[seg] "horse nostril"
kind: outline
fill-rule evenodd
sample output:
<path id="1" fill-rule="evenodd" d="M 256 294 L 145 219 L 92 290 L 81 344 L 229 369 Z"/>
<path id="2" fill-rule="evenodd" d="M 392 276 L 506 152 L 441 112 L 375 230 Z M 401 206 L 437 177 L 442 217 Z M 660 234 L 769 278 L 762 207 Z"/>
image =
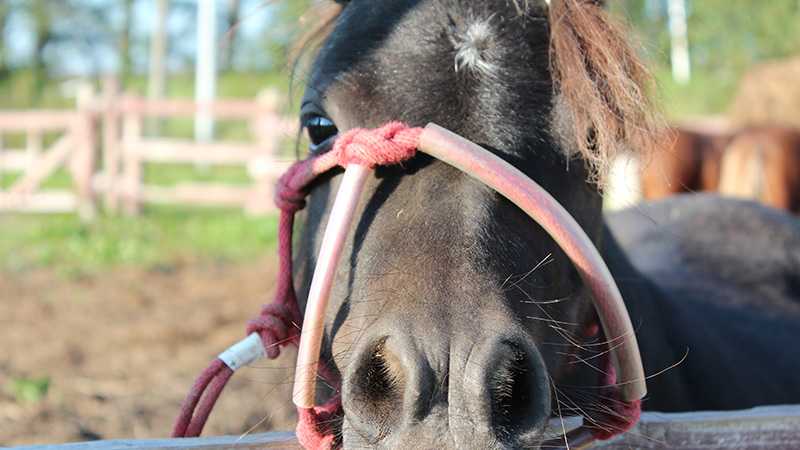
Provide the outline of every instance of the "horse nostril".
<path id="1" fill-rule="evenodd" d="M 503 343 L 493 359 L 494 364 L 487 373 L 487 381 L 491 404 L 491 415 L 492 427 L 500 440 L 508 440 L 536 429 L 541 422 L 542 410 L 541 406 L 545 401 L 549 403 L 548 389 L 541 382 L 545 374 L 539 373 L 538 366 L 528 353 L 516 345 L 508 343 Z"/>
<path id="2" fill-rule="evenodd" d="M 347 403 L 357 421 L 356 425 L 362 433 L 372 435 L 376 438 L 388 432 L 392 421 L 396 421 L 399 411 L 402 407 L 402 400 L 406 376 L 401 361 L 386 345 L 385 337 L 363 354 L 353 375 L 349 380 L 351 394 Z"/>
<path id="3" fill-rule="evenodd" d="M 400 361 L 394 355 L 385 348 L 385 341 L 377 345 L 368 357 L 368 360 L 362 365 L 358 375 L 364 390 L 364 395 L 371 400 L 380 400 L 385 399 L 399 393 L 398 387 L 403 377 Z"/>

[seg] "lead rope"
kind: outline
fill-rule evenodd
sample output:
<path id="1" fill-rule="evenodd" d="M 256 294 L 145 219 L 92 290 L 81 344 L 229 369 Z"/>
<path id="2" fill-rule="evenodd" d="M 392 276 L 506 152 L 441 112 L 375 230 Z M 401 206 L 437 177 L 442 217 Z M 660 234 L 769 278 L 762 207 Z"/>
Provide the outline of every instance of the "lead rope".
<path id="1" fill-rule="evenodd" d="M 292 237 L 295 213 L 304 208 L 309 185 L 320 175 L 336 167 L 354 163 L 370 167 L 397 164 L 408 160 L 415 155 L 422 129 L 409 127 L 399 122 L 392 122 L 376 129 L 353 129 L 340 136 L 331 151 L 295 163 L 279 179 L 274 200 L 280 211 L 278 234 L 279 271 L 273 303 L 263 306 L 259 316 L 247 323 L 247 337 L 218 356 L 199 376 L 185 399 L 173 429 L 172 437 L 194 437 L 199 436 L 220 394 L 235 371 L 264 357 L 271 359 L 279 357 L 281 346 L 298 345 L 302 319 L 292 279 Z M 308 449 L 325 450 L 335 446 L 334 424 L 342 417 L 339 379 L 327 365 L 319 361 L 319 375 L 338 392 L 325 405 L 298 409 L 297 438 L 302 446 Z M 630 429 L 638 420 L 640 412 L 640 401 L 619 401 L 619 392 L 615 389 L 616 375 L 610 358 L 606 358 L 603 384 L 608 387 L 611 406 L 592 422 L 604 425 L 590 428 L 594 439 L 607 439 Z"/>
<path id="2" fill-rule="evenodd" d="M 305 207 L 308 185 L 321 174 L 339 166 L 356 163 L 371 167 L 401 163 L 414 156 L 421 129 L 408 127 L 397 121 L 374 130 L 352 129 L 338 138 L 330 152 L 294 163 L 279 179 L 274 202 L 281 211 L 278 229 L 278 248 L 279 268 L 273 303 L 264 306 L 259 315 L 248 323 L 246 330 L 248 337 L 219 355 L 199 376 L 183 403 L 172 433 L 172 437 L 194 437 L 199 436 L 220 394 L 236 370 L 264 357 L 271 359 L 279 357 L 281 347 L 298 344 L 302 320 L 292 278 L 292 238 L 295 213 Z M 331 425 L 340 414 L 341 404 L 338 394 L 324 405 L 312 408 L 298 408 L 297 437 L 304 447 L 314 449 L 331 448 L 334 438 Z M 320 361 L 320 375 L 338 391 L 339 383 L 330 368 Z"/>

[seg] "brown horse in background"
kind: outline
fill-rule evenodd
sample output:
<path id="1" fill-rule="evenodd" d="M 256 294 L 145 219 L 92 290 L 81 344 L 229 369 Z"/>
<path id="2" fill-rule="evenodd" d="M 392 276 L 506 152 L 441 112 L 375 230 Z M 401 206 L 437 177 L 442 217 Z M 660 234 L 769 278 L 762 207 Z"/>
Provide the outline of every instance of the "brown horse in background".
<path id="1" fill-rule="evenodd" d="M 661 139 L 663 151 L 655 152 L 650 160 L 643 165 L 641 175 L 642 196 L 646 199 L 659 199 L 681 193 L 704 191 L 716 191 L 719 184 L 722 155 L 723 151 L 731 140 L 734 134 L 728 130 L 713 129 L 709 130 L 678 126 L 667 130 Z"/>
<path id="2" fill-rule="evenodd" d="M 787 210 L 796 214 L 800 212 L 800 130 L 785 127 L 769 126 L 749 128 L 741 131 L 733 138 L 725 150 L 721 160 L 718 190 L 721 194 L 736 197 L 752 199 L 773 207 Z"/>
<path id="3" fill-rule="evenodd" d="M 659 199 L 677 194 L 704 191 L 717 192 L 726 196 L 751 199 L 779 209 L 784 209 L 794 213 L 800 213 L 800 130 L 777 126 L 753 126 L 734 130 L 675 127 L 665 132 L 662 139 L 664 151 L 658 152 L 643 167 L 641 173 L 642 196 L 646 199 Z"/>

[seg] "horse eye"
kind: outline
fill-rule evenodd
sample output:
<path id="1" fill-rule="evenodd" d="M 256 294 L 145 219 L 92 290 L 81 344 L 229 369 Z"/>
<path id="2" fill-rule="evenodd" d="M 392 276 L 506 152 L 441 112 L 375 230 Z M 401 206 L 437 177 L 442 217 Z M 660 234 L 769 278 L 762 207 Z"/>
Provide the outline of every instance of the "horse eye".
<path id="1" fill-rule="evenodd" d="M 314 115 L 305 120 L 304 126 L 307 130 L 308 136 L 311 143 L 310 148 L 311 152 L 315 152 L 330 141 L 334 137 L 338 134 L 338 130 L 334 123 L 329 119 L 322 116 Z"/>

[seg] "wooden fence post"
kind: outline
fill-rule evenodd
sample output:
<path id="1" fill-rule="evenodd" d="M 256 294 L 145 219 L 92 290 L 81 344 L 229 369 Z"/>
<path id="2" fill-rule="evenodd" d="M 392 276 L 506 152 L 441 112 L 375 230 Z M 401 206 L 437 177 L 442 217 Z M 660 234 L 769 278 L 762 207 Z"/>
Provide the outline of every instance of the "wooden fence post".
<path id="1" fill-rule="evenodd" d="M 26 169 L 30 170 L 35 164 L 40 155 L 43 148 L 43 134 L 41 129 L 28 129 L 26 135 L 26 149 L 25 147 L 27 162 Z"/>
<path id="2" fill-rule="evenodd" d="M 263 165 L 272 164 L 275 159 L 282 131 L 280 124 L 281 118 L 279 114 L 280 102 L 280 95 L 275 89 L 264 89 L 257 95 L 257 111 L 250 120 L 251 134 L 254 138 L 259 150 L 258 155 L 248 166 L 250 175 L 254 180 L 254 184 L 250 194 L 244 205 L 245 212 L 249 214 L 262 214 L 273 209 L 272 204 L 276 179 L 273 171 Z"/>
<path id="3" fill-rule="evenodd" d="M 81 219 L 85 221 L 93 220 L 96 215 L 95 192 L 93 184 L 95 174 L 97 143 L 95 115 L 96 98 L 93 86 L 87 84 L 79 89 L 76 101 L 79 116 L 76 123 L 73 127 L 76 135 L 74 140 L 75 152 L 72 159 L 71 168 L 76 189 L 78 214 Z"/>
<path id="4" fill-rule="evenodd" d="M 5 148 L 4 147 L 4 136 L 1 132 L 0 135 L 0 192 L 4 191 L 3 190 L 2 185 L 3 178 L 2 180 L 2 175 L 4 172 L 5 167 L 3 167 L 4 163 L 3 153 Z"/>
<path id="5" fill-rule="evenodd" d="M 128 215 L 135 215 L 139 214 L 141 207 L 142 162 L 138 147 L 141 145 L 142 129 L 142 111 L 136 110 L 132 100 L 134 96 L 126 95 L 123 100 L 123 116 L 122 145 L 124 200 L 124 212 Z"/>
<path id="6" fill-rule="evenodd" d="M 103 112 L 103 187 L 105 192 L 104 201 L 106 209 L 111 213 L 117 213 L 120 205 L 120 140 L 119 87 L 118 79 L 114 76 L 103 79 L 103 92 L 102 96 Z"/>

